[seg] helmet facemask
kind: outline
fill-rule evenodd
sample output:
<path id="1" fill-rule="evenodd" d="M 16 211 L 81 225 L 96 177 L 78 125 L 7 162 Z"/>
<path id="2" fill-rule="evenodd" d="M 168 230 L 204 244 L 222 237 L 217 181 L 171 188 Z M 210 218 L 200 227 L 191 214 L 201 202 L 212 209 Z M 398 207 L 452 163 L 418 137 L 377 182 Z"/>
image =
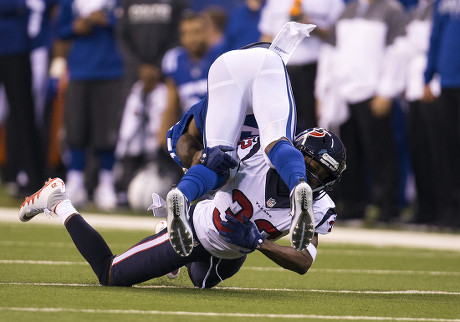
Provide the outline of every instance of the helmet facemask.
<path id="1" fill-rule="evenodd" d="M 325 195 L 325 193 L 333 189 L 336 183 L 340 181 L 342 174 L 346 167 L 346 150 L 339 138 L 331 132 L 321 128 L 313 128 L 302 132 L 296 136 L 294 143 L 295 147 L 305 156 L 307 182 L 311 185 L 316 200 Z"/>
<path id="2" fill-rule="evenodd" d="M 310 155 L 304 153 L 304 157 L 305 156 L 309 157 L 309 161 L 306 161 L 306 177 L 307 183 L 311 186 L 313 194 L 315 200 L 321 199 L 327 192 L 332 190 L 335 184 L 340 180 L 340 176 L 338 177 L 335 176 L 323 165 L 320 162 Z M 324 170 L 321 171 L 324 175 L 321 176 L 317 173 L 320 166 Z M 313 162 L 316 161 L 316 165 L 314 167 Z"/>

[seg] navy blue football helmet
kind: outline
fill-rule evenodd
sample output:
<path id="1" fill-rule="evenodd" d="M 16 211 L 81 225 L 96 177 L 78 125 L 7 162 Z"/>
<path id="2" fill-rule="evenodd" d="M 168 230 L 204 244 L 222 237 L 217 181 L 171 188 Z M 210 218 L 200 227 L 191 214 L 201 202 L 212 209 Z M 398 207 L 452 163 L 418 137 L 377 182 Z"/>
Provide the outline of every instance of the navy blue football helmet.
<path id="1" fill-rule="evenodd" d="M 305 155 L 309 156 L 311 159 L 307 165 L 307 182 L 309 177 L 315 179 L 319 183 L 317 187 L 312 187 L 312 191 L 316 197 L 322 196 L 324 192 L 330 191 L 337 182 L 340 181 L 342 174 L 346 167 L 346 151 L 345 147 L 339 138 L 331 132 L 322 128 L 311 128 L 302 132 L 295 137 L 294 146 Z M 314 160 L 321 164 L 327 171 L 330 175 L 325 178 L 320 179 L 311 166 L 311 160 Z"/>

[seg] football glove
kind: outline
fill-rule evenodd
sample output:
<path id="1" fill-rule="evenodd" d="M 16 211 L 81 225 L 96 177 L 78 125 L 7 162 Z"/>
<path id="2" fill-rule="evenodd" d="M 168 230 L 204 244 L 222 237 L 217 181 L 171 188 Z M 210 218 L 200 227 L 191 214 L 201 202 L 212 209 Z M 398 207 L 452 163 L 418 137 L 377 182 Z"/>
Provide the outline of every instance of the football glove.
<path id="1" fill-rule="evenodd" d="M 238 163 L 234 158 L 224 152 L 235 150 L 234 148 L 227 146 L 220 145 L 213 147 L 207 147 L 203 149 L 201 157 L 199 163 L 205 166 L 219 174 L 226 174 L 231 167 L 232 169 L 236 167 Z"/>
<path id="2" fill-rule="evenodd" d="M 224 240 L 228 242 L 239 246 L 243 248 L 250 249 L 251 252 L 257 249 L 262 245 L 265 240 L 265 236 L 260 233 L 256 225 L 248 219 L 243 215 L 243 222 L 241 222 L 233 216 L 226 214 L 227 221 L 221 221 L 221 225 L 231 231 L 230 232 L 224 231 L 220 231 L 219 234 L 224 237 Z M 240 252 L 244 253 L 248 253 L 240 250 Z"/>

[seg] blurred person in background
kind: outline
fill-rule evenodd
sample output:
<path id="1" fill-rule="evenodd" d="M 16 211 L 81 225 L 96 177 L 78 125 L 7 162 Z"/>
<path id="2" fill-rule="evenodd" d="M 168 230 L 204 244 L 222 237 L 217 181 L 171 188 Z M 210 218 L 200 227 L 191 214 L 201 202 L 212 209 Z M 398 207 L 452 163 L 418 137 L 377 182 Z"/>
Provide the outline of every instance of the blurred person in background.
<path id="1" fill-rule="evenodd" d="M 30 57 L 32 76 L 32 90 L 34 101 L 35 122 L 40 135 L 40 139 L 42 140 L 43 152 L 47 152 L 48 136 L 48 122 L 49 110 L 47 107 L 48 90 L 51 85 L 49 81 L 49 74 L 48 70 L 50 57 L 54 39 L 54 25 L 58 0 L 36 0 L 26 2 L 29 14 L 28 24 L 27 29 L 31 47 Z M 7 97 L 3 86 L 1 86 L 0 95 L 0 106 L 1 114 L 5 116 L 8 114 L 9 108 Z M 19 172 L 19 178 L 24 177 L 24 172 Z M 3 117 L 0 116 L 0 125 L 2 122 Z M 45 154 L 40 157 L 44 158 Z"/>
<path id="2" fill-rule="evenodd" d="M 189 108 L 206 96 L 207 90 L 207 77 L 209 68 L 216 58 L 222 53 L 220 47 L 210 48 L 206 30 L 206 23 L 203 15 L 190 12 L 181 20 L 179 29 L 181 45 L 170 50 L 165 55 L 162 64 L 162 70 L 166 77 L 166 83 L 169 89 L 175 90 L 176 95 L 176 100 L 170 100 L 165 115 L 163 128 L 168 129 L 179 120 L 182 114 L 186 112 Z M 162 142 L 166 142 L 166 132 L 163 137 Z"/>
<path id="3" fill-rule="evenodd" d="M 129 184 L 137 172 L 145 166 L 147 162 L 163 160 L 167 163 L 160 167 L 167 169 L 172 167 L 166 152 L 157 148 L 165 145 L 167 128 L 161 128 L 165 107 L 164 103 L 175 104 L 176 94 L 175 86 L 164 92 L 164 79 L 161 69 L 161 62 L 166 51 L 178 45 L 179 41 L 179 22 L 188 9 L 188 0 L 138 0 L 132 1 L 122 0 L 120 13 L 117 25 L 117 37 L 124 62 L 124 80 L 123 101 L 125 106 L 117 146 L 116 186 L 122 204 L 126 203 L 126 193 Z"/>
<path id="4" fill-rule="evenodd" d="M 259 25 L 259 29 L 262 35 L 261 41 L 271 42 L 276 34 L 287 21 L 295 21 L 307 24 L 311 23 L 317 26 L 313 31 L 310 37 L 302 41 L 297 48 L 287 65 L 296 104 L 297 112 L 297 132 L 307 128 L 312 128 L 317 126 L 317 119 L 315 109 L 315 84 L 320 47 L 324 40 L 328 37 L 331 30 L 344 7 L 344 0 L 314 0 L 310 1 L 294 0 L 285 1 L 267 0 L 261 14 Z"/>
<path id="5" fill-rule="evenodd" d="M 265 0 L 247 0 L 235 8 L 230 12 L 225 33 L 226 50 L 231 50 L 239 48 L 258 41 L 261 36 L 258 26 L 260 19 L 262 9 L 265 3 Z"/>
<path id="6" fill-rule="evenodd" d="M 139 80 L 132 87 L 124 108 L 116 151 L 116 183 L 120 204 L 128 204 L 134 210 L 144 210 L 148 208 L 151 202 L 151 193 L 155 191 L 164 198 L 174 180 L 178 180 L 181 172 L 171 159 L 166 151 L 161 150 L 162 142 L 158 139 L 162 123 L 162 117 L 168 102 L 168 90 L 166 84 L 160 81 L 150 82 Z"/>
<path id="7" fill-rule="evenodd" d="M 191 9 L 195 12 L 197 13 L 202 11 L 210 7 L 213 7 L 218 6 L 225 10 L 227 12 L 229 12 L 239 4 L 243 2 L 245 0 L 224 0 L 226 1 L 218 0 L 189 0 Z"/>
<path id="8" fill-rule="evenodd" d="M 207 34 L 206 36 L 208 48 L 215 50 L 219 50 L 222 52 L 226 51 L 225 45 L 225 34 L 224 34 L 227 23 L 228 14 L 225 10 L 218 6 L 211 6 L 199 12 L 203 17 L 205 21 L 205 29 Z"/>
<path id="9" fill-rule="evenodd" d="M 171 48 L 178 45 L 178 30 L 179 22 L 184 12 L 188 7 L 187 0 L 137 0 L 133 1 L 129 0 L 121 0 L 121 9 L 117 24 L 117 36 L 124 61 L 126 95 L 134 83 L 139 80 L 147 82 L 158 82 L 161 76 L 161 61 L 166 51 Z"/>
<path id="10" fill-rule="evenodd" d="M 328 58 L 323 51 L 322 59 L 329 62 L 326 68 L 319 68 L 319 83 L 328 88 L 319 99 L 320 103 L 321 125 L 331 128 L 333 124 L 340 127 L 340 135 L 348 150 L 349 166 L 339 191 L 343 217 L 348 219 L 357 218 L 362 219 L 366 214 L 374 220 L 389 222 L 399 217 L 398 188 L 399 177 L 398 161 L 392 126 L 391 100 L 381 98 L 393 97 L 392 87 L 385 86 L 389 83 L 383 81 L 385 72 L 391 69 L 386 54 L 392 48 L 396 37 L 404 34 L 404 25 L 406 18 L 401 4 L 394 0 L 372 0 L 360 1 L 356 0 L 349 2 L 337 22 L 331 38 L 333 45 L 328 53 Z M 329 121 L 323 116 L 329 114 Z"/>
<path id="11" fill-rule="evenodd" d="M 427 55 L 431 26 L 432 0 L 420 0 L 417 5 L 409 10 L 409 18 L 404 35 L 396 38 L 393 46 L 387 53 L 385 71 L 381 79 L 381 84 L 392 90 L 386 92 L 387 97 L 377 96 L 380 101 L 386 101 L 391 105 L 391 99 L 400 97 L 395 101 L 407 106 L 407 133 L 410 161 L 415 180 L 416 198 L 414 206 L 414 215 L 409 220 L 418 224 L 435 224 L 438 219 L 438 213 L 442 206 L 440 201 L 441 193 L 432 187 L 441 186 L 441 179 L 442 172 L 439 166 L 440 161 L 437 156 L 441 153 L 438 142 L 439 116 L 437 100 L 429 101 L 423 101 L 424 85 L 424 73 L 427 63 Z M 430 83 L 430 91 L 439 97 L 440 89 L 439 78 L 435 77 Z"/>
<path id="12" fill-rule="evenodd" d="M 30 57 L 32 46 L 32 40 L 36 35 L 40 25 L 30 20 L 30 8 L 26 6 L 26 1 L 1 1 L 0 6 L 0 85 L 3 85 L 9 106 L 8 116 L 6 120 L 6 152 L 3 179 L 7 182 L 17 183 L 18 189 L 14 192 L 17 197 L 23 197 L 39 187 L 44 178 L 43 149 L 36 123 L 35 108 L 32 86 L 32 71 Z M 1 109 L 4 116 L 8 112 L 4 99 Z"/>
<path id="13" fill-rule="evenodd" d="M 72 44 L 67 59 L 70 78 L 65 100 L 65 140 L 68 146 L 70 157 L 67 174 L 68 187 L 67 192 L 73 199 L 77 206 L 84 206 L 88 198 L 88 194 L 85 184 L 85 169 L 87 162 L 87 152 L 94 151 L 98 159 L 98 183 L 94 193 L 94 200 L 97 207 L 103 210 L 109 210 L 115 208 L 117 204 L 117 200 L 114 187 L 113 166 L 115 160 L 114 153 L 119 127 L 119 121 L 122 105 L 122 87 L 123 65 L 117 48 L 114 29 L 116 21 L 115 12 L 117 5 L 116 1 L 108 0 L 87 1 L 83 0 L 62 0 L 58 22 L 58 33 L 60 38 L 64 40 L 71 40 Z"/>
<path id="14" fill-rule="evenodd" d="M 55 34 L 54 33 L 56 11 L 59 0 L 37 0 L 33 1 L 26 1 L 30 9 L 29 26 L 29 33 L 32 39 L 32 47 L 31 58 L 33 82 L 33 89 L 37 126 L 43 129 L 45 118 L 45 108 L 46 98 L 49 82 L 49 70 L 50 62 L 49 62 Z"/>
<path id="15" fill-rule="evenodd" d="M 457 170 L 460 160 L 460 36 L 460 0 L 440 0 L 434 2 L 433 15 L 433 21 L 429 45 L 427 66 L 424 74 L 425 86 L 423 101 L 430 102 L 434 100 L 434 96 L 431 90 L 430 82 L 436 74 L 440 77 L 441 89 L 439 104 L 440 126 L 443 130 L 443 138 L 437 141 L 440 145 L 442 153 L 442 185 L 443 189 L 442 204 L 444 208 L 441 214 L 440 223 L 447 227 L 460 227 L 460 175 Z"/>

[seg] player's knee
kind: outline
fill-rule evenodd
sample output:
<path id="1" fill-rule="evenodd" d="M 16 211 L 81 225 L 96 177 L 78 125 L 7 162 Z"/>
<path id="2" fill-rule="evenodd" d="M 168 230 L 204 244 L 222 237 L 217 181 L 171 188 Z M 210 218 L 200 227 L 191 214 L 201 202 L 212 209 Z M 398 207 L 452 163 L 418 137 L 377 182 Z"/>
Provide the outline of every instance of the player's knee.
<path id="1" fill-rule="evenodd" d="M 203 289 L 207 289 L 211 288 L 215 286 L 221 281 L 220 278 L 215 277 L 213 273 L 209 274 L 208 275 L 207 270 L 197 269 L 197 266 L 194 263 L 186 265 L 186 266 L 188 270 L 189 277 L 195 287 Z"/>
<path id="2" fill-rule="evenodd" d="M 99 282 L 102 286 L 112 286 L 113 284 L 110 279 L 110 273 L 112 266 L 112 261 L 114 257 L 113 254 L 112 256 L 108 256 L 106 257 L 97 265 L 92 266 L 93 270 L 98 278 Z"/>
<path id="3" fill-rule="evenodd" d="M 199 279 L 191 279 L 194 286 L 203 289 L 209 289 L 215 287 L 218 283 L 219 285 L 220 280 L 216 280 L 208 279 L 204 280 L 203 278 Z"/>
<path id="4" fill-rule="evenodd" d="M 278 140 L 272 141 L 272 142 L 268 144 L 265 148 L 265 153 L 268 155 L 269 152 L 278 141 L 282 140 L 289 141 L 286 137 L 282 137 Z"/>

